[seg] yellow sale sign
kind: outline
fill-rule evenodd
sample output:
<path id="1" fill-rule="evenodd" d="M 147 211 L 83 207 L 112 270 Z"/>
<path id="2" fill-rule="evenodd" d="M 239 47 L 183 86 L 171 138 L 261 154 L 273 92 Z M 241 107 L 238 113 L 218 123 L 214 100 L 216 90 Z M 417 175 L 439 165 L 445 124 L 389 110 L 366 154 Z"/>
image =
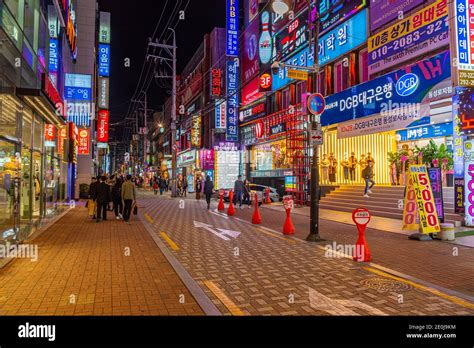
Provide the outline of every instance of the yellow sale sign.
<path id="1" fill-rule="evenodd" d="M 419 230 L 419 225 L 417 221 L 417 210 L 418 210 L 416 198 L 416 193 L 413 184 L 413 180 L 410 174 L 408 177 L 408 182 L 406 186 L 405 195 L 403 215 L 403 225 L 402 230 Z"/>
<path id="2" fill-rule="evenodd" d="M 413 187 L 415 192 L 416 202 L 418 207 L 419 221 L 422 229 L 422 233 L 427 234 L 440 232 L 440 224 L 435 205 L 433 193 L 431 187 L 426 165 L 410 165 L 409 170 L 410 176 L 413 182 Z"/>

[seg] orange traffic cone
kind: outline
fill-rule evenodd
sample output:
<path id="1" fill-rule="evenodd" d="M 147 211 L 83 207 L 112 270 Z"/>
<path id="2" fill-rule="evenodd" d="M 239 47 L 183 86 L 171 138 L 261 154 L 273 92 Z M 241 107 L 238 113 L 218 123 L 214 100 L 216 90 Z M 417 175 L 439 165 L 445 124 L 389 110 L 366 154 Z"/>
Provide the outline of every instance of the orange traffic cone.
<path id="1" fill-rule="evenodd" d="M 293 235 L 295 230 L 294 226 L 291 220 L 290 214 L 291 210 L 290 209 L 286 209 L 286 217 L 285 222 L 283 228 L 283 234 L 288 235 Z"/>
<path id="2" fill-rule="evenodd" d="M 271 204 L 270 193 L 270 189 L 267 187 L 265 190 L 265 196 L 266 198 L 265 203 L 267 204 Z"/>
<path id="3" fill-rule="evenodd" d="M 230 190 L 229 194 L 229 198 L 230 202 L 227 213 L 228 216 L 233 216 L 235 215 L 235 211 L 233 203 L 233 194 L 234 196 L 233 190 Z"/>
<path id="4" fill-rule="evenodd" d="M 261 224 L 261 217 L 258 208 L 258 202 L 259 204 L 258 196 L 259 195 L 255 194 L 255 210 L 252 219 L 252 224 Z"/>
<path id="5" fill-rule="evenodd" d="M 225 208 L 223 200 L 223 194 L 219 194 L 220 198 L 220 200 L 218 206 L 218 211 L 224 211 L 225 209 Z"/>

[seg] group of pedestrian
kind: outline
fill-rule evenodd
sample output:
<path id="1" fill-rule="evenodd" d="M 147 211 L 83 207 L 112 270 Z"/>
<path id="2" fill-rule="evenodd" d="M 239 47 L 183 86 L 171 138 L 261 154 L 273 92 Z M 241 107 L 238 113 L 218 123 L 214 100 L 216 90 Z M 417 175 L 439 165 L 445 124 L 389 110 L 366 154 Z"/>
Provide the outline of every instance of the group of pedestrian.
<path id="1" fill-rule="evenodd" d="M 113 210 L 117 220 L 129 221 L 133 206 L 136 204 L 136 188 L 135 188 L 137 181 L 132 182 L 132 176 L 128 175 L 124 178 L 118 175 L 109 177 L 103 175 L 97 178 L 93 177 L 89 188 L 89 198 L 94 205 L 93 218 L 98 222 L 107 220 L 107 211 L 112 209 L 108 209 L 111 201 L 113 204 Z"/>
<path id="2" fill-rule="evenodd" d="M 154 195 L 157 195 L 159 190 L 161 196 L 162 194 L 163 196 L 163 192 L 168 191 L 169 187 L 169 180 L 162 177 L 161 176 L 157 177 L 155 176 L 152 180 L 151 185 L 153 189 L 154 193 Z"/>
<path id="3" fill-rule="evenodd" d="M 235 203 L 239 202 L 239 206 L 241 210 L 243 208 L 241 204 L 247 204 L 249 209 L 250 207 L 251 209 L 251 197 L 250 192 L 251 194 L 250 181 L 246 179 L 245 180 L 244 182 L 242 179 L 242 175 L 238 175 L 237 179 L 234 183 L 234 203 Z"/>

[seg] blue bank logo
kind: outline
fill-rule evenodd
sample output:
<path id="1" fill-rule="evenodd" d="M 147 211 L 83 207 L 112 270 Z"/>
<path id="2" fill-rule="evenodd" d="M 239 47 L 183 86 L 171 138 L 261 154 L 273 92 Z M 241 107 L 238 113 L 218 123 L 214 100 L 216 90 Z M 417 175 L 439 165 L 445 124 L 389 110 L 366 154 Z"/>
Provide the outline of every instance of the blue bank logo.
<path id="1" fill-rule="evenodd" d="M 414 93 L 417 89 L 420 83 L 419 78 L 416 74 L 412 73 L 408 73 L 404 75 L 397 81 L 396 86 L 396 90 L 399 95 L 403 97 L 408 96 Z"/>

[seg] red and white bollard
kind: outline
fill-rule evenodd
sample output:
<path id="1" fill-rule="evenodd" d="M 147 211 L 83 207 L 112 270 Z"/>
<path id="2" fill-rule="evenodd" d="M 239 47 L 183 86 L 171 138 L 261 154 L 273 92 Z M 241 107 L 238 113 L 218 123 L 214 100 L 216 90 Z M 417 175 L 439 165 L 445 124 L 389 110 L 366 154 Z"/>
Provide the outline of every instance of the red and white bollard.
<path id="1" fill-rule="evenodd" d="M 371 218 L 370 212 L 364 208 L 358 208 L 353 211 L 352 216 L 353 221 L 356 225 L 359 233 L 359 235 L 354 253 L 353 260 L 359 262 L 371 262 L 371 255 L 368 244 L 365 238 L 365 229 Z"/>
<path id="2" fill-rule="evenodd" d="M 261 218 L 258 207 L 259 203 L 258 197 L 257 193 L 254 193 L 255 203 L 255 208 L 254 213 L 252 219 L 252 224 L 261 224 L 262 221 Z"/>
<path id="3" fill-rule="evenodd" d="M 294 202 L 292 196 L 285 196 L 284 195 L 283 200 L 284 207 L 286 211 L 286 217 L 285 222 L 283 228 L 283 234 L 288 235 L 293 235 L 295 230 L 293 223 L 292 224 L 290 213 L 294 206 Z"/>
<path id="4" fill-rule="evenodd" d="M 225 193 L 226 192 L 222 189 L 220 189 L 219 192 L 219 196 L 220 200 L 218 206 L 218 211 L 224 211 L 225 209 L 223 198 Z"/>

